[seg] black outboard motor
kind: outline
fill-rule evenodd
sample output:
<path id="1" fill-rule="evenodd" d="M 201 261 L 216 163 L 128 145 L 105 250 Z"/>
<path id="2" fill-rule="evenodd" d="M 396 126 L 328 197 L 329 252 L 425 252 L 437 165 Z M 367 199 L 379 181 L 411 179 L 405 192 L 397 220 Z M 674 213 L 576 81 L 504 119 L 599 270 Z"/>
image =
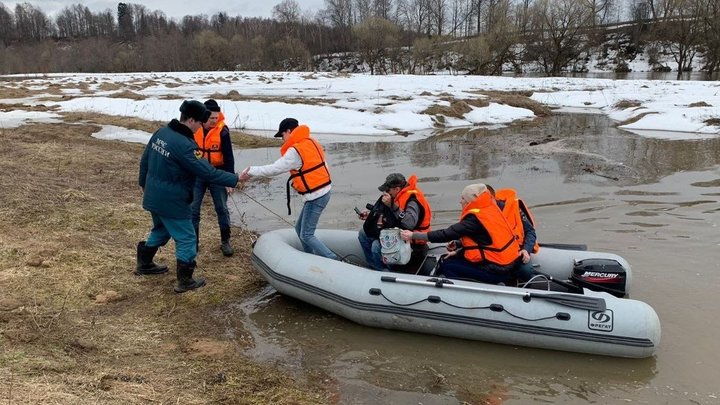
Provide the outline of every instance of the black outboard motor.
<path id="1" fill-rule="evenodd" d="M 626 287 L 627 274 L 625 268 L 621 264 L 614 260 L 610 259 L 583 259 L 585 260 L 576 261 L 573 269 L 573 273 L 571 277 L 572 281 L 579 286 L 595 291 L 606 292 L 620 298 L 627 296 Z"/>

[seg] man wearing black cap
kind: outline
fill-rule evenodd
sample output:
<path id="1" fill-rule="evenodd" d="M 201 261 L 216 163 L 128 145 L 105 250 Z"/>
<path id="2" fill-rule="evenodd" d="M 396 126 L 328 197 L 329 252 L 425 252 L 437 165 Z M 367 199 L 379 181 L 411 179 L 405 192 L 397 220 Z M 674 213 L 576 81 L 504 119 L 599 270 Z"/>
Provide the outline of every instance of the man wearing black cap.
<path id="1" fill-rule="evenodd" d="M 194 138 L 204 159 L 208 160 L 213 167 L 231 173 L 235 173 L 233 153 L 229 130 L 224 121 L 224 116 L 217 102 L 210 98 L 203 104 L 210 112 L 209 119 L 194 133 Z M 229 212 L 227 206 L 228 195 L 232 193 L 233 188 L 211 183 L 197 177 L 193 191 L 192 218 L 199 246 L 199 229 L 201 208 L 205 193 L 209 188 L 219 225 L 221 238 L 221 250 L 224 256 L 232 256 L 234 252 L 230 242 L 231 234 Z"/>
<path id="2" fill-rule="evenodd" d="M 265 166 L 252 166 L 247 168 L 242 172 L 240 180 L 244 181 L 254 177 L 269 177 L 290 171 L 286 193 L 288 212 L 290 215 L 290 184 L 305 200 L 302 210 L 296 222 L 295 229 L 305 252 L 314 254 L 337 260 L 338 258 L 322 241 L 315 236 L 315 232 L 320 216 L 330 199 L 331 183 L 330 175 L 322 146 L 314 139 L 310 137 L 310 131 L 308 126 L 302 125 L 294 118 L 287 118 L 281 121 L 276 137 L 281 137 L 284 142 L 280 150 L 281 157 L 273 163 Z"/>
<path id="3" fill-rule="evenodd" d="M 146 146 L 140 162 L 139 184 L 143 191 L 143 208 L 151 213 L 153 226 L 147 240 L 139 242 L 137 249 L 137 264 L 135 274 L 140 275 L 161 274 L 167 272 L 168 268 L 154 263 L 153 259 L 159 247 L 165 245 L 172 237 L 176 245 L 177 273 L 177 285 L 174 291 L 180 293 L 201 287 L 206 284 L 204 279 L 193 279 L 193 273 L 196 267 L 196 237 L 191 217 L 191 204 L 196 176 L 208 182 L 230 187 L 238 186 L 239 175 L 215 169 L 202 156 L 192 136 L 211 115 L 204 104 L 194 100 L 185 100 L 180 107 L 180 120 L 173 119 L 168 125 L 155 132 Z"/>
<path id="4" fill-rule="evenodd" d="M 386 177 L 385 182 L 378 187 L 382 194 L 371 210 L 365 210 L 359 214 L 360 219 L 364 220 L 363 228 L 359 231 L 358 239 L 362 247 L 365 258 L 370 267 L 376 270 L 387 271 L 389 267 L 382 261 L 381 247 L 379 241 L 379 231 L 384 228 L 396 227 L 407 230 L 413 230 L 427 232 L 430 228 L 432 214 L 430 206 L 422 191 L 417 186 L 417 175 L 412 175 L 408 180 L 401 173 L 391 173 Z M 411 241 L 412 253 L 408 269 L 421 263 L 427 251 L 427 245 L 425 241 Z"/>

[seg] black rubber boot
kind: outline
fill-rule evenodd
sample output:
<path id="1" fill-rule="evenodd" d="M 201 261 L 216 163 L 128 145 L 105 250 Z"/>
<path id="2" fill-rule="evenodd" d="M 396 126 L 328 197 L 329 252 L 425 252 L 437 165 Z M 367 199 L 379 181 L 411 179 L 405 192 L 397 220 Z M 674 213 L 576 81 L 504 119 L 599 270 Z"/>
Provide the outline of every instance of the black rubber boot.
<path id="1" fill-rule="evenodd" d="M 153 262 L 153 259 L 159 247 L 147 247 L 145 241 L 140 241 L 137 246 L 137 261 L 135 273 L 137 275 L 154 275 L 163 274 L 168 271 L 168 267 L 164 265 L 159 265 Z"/>
<path id="2" fill-rule="evenodd" d="M 228 257 L 233 255 L 234 251 L 230 243 L 230 238 L 231 232 L 230 228 L 220 228 L 221 238 L 221 249 L 224 256 Z"/>
<path id="3" fill-rule="evenodd" d="M 196 262 L 189 263 L 178 260 L 177 263 L 177 284 L 174 290 L 177 293 L 181 293 L 199 288 L 207 284 L 203 278 L 195 279 L 191 278 L 196 267 Z"/>

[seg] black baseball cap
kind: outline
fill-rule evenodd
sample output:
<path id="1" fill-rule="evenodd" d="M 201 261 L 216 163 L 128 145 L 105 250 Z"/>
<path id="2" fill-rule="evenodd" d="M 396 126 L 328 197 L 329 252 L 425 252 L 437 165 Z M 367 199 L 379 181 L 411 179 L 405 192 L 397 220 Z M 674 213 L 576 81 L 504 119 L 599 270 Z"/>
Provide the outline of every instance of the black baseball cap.
<path id="1" fill-rule="evenodd" d="M 299 126 L 299 123 L 297 119 L 291 118 L 286 118 L 281 121 L 279 125 L 279 129 L 278 132 L 273 136 L 276 137 L 282 137 L 282 133 L 286 131 L 287 130 L 292 130 Z"/>
<path id="2" fill-rule="evenodd" d="M 390 188 L 397 187 L 404 187 L 407 183 L 405 178 L 402 174 L 398 173 L 393 173 L 388 175 L 384 183 L 378 187 L 378 191 L 387 192 Z"/>

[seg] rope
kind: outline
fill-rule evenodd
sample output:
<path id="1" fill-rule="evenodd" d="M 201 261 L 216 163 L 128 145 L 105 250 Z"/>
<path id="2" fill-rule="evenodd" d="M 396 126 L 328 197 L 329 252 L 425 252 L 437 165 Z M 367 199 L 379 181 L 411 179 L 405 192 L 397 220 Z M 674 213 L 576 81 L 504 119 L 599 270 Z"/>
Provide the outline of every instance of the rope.
<path id="1" fill-rule="evenodd" d="M 243 190 L 239 190 L 240 194 L 241 193 L 254 202 L 275 216 L 284 222 L 292 227 L 296 226 L 275 212 L 273 211 L 265 205 L 254 198 L 248 194 Z M 240 210 L 235 201 L 234 198 L 230 198 L 238 211 L 239 212 L 241 211 Z"/>

